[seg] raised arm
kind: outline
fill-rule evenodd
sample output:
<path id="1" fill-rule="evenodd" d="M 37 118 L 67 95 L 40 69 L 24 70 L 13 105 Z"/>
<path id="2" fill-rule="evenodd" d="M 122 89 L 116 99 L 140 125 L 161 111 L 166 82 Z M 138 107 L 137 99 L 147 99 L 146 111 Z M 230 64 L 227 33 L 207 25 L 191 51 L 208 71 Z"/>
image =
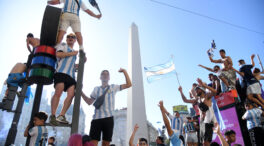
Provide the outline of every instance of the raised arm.
<path id="1" fill-rule="evenodd" d="M 100 14 L 97 15 L 92 12 L 91 10 L 87 9 L 83 11 L 87 12 L 86 13 L 93 17 L 100 19 L 102 15 Z"/>
<path id="2" fill-rule="evenodd" d="M 164 111 L 167 116 L 171 118 L 172 118 L 172 115 L 168 112 L 166 108 L 164 106 Z"/>
<path id="3" fill-rule="evenodd" d="M 166 115 L 165 110 L 163 109 L 165 109 L 163 105 L 163 101 L 160 101 L 159 104 L 160 109 L 162 114 L 162 116 L 165 126 L 167 129 L 168 135 L 171 136 L 173 135 L 173 131 L 170 125 L 170 123 L 167 116 Z"/>
<path id="4" fill-rule="evenodd" d="M 211 72 L 213 72 L 215 71 L 211 68 L 204 66 L 200 64 L 198 66 L 203 68 Z"/>
<path id="5" fill-rule="evenodd" d="M 133 142 L 134 140 L 135 134 L 137 131 L 139 127 L 137 124 L 134 126 L 134 129 L 129 140 L 129 146 L 134 146 Z"/>
<path id="6" fill-rule="evenodd" d="M 57 53 L 56 51 L 56 57 L 61 58 L 69 57 L 70 56 L 74 56 L 78 54 L 78 51 L 68 52 L 62 52 L 58 51 Z"/>
<path id="7" fill-rule="evenodd" d="M 122 90 L 128 88 L 132 86 L 132 84 L 129 76 L 126 70 L 122 68 L 120 68 L 119 72 L 121 73 L 122 71 L 124 75 L 126 80 L 126 84 L 122 84 L 121 87 Z"/>
<path id="8" fill-rule="evenodd" d="M 217 94 L 217 90 L 216 90 L 213 88 L 202 82 L 202 80 L 198 78 L 197 81 L 199 85 L 209 90 L 213 93 L 213 95 Z"/>
<path id="9" fill-rule="evenodd" d="M 215 128 L 214 132 L 217 133 L 218 137 L 220 140 L 222 146 L 229 146 L 227 142 L 223 136 L 220 131 L 220 127 L 219 124 L 217 124 L 216 129 Z"/>
<path id="10" fill-rule="evenodd" d="M 89 105 L 91 105 L 94 101 L 95 99 L 87 97 L 83 92 L 83 90 L 81 94 L 81 95 L 84 101 Z"/>
<path id="11" fill-rule="evenodd" d="M 187 99 L 185 95 L 184 95 L 182 91 L 182 87 L 180 86 L 178 89 L 181 95 L 182 99 L 185 103 L 192 103 L 192 104 L 196 102 L 198 100 L 194 99 Z"/>
<path id="12" fill-rule="evenodd" d="M 259 79 L 260 80 L 264 80 L 264 76 L 261 76 L 260 74 Z"/>
<path id="13" fill-rule="evenodd" d="M 237 70 L 233 67 L 231 69 L 238 73 L 241 77 L 244 77 L 244 73 Z"/>
<path id="14" fill-rule="evenodd" d="M 255 64 L 254 60 L 255 54 L 252 54 L 251 57 L 251 63 L 254 68 Z"/>
<path id="15" fill-rule="evenodd" d="M 222 63 L 222 60 L 221 59 L 215 60 L 210 56 L 209 57 L 210 61 L 214 63 Z"/>

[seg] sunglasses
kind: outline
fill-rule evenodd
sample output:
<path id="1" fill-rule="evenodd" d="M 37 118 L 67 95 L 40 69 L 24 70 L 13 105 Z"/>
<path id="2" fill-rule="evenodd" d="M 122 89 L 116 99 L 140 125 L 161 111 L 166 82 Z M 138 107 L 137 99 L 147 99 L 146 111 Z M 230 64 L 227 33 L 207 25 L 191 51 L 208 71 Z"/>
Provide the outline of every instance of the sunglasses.
<path id="1" fill-rule="evenodd" d="M 75 39 L 77 37 L 75 36 L 67 36 L 68 40 L 70 38 Z"/>

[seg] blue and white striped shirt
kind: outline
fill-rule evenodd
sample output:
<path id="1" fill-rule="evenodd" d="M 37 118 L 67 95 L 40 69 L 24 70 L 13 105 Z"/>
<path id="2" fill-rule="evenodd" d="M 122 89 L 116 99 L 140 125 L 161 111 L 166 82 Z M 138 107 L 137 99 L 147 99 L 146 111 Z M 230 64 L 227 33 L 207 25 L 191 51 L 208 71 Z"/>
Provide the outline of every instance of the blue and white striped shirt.
<path id="1" fill-rule="evenodd" d="M 76 1 L 76 0 L 60 0 L 60 3 L 64 3 L 63 12 L 66 12 L 75 14 L 79 16 L 79 11 L 81 6 L 81 9 L 85 11 L 86 9 L 87 11 L 87 8 L 83 2 L 81 1 L 83 0 L 77 0 L 79 2 L 80 8 L 78 5 Z"/>
<path id="2" fill-rule="evenodd" d="M 190 132 L 194 132 L 195 130 L 194 123 L 192 122 L 188 122 L 186 123 L 185 123 L 183 127 L 186 133 Z"/>
<path id="3" fill-rule="evenodd" d="M 244 113 L 243 118 L 247 120 L 247 128 L 250 129 L 257 127 L 261 127 L 261 123 L 260 119 L 262 112 L 262 110 L 258 108 L 254 108 L 250 110 L 247 110 L 245 114 Z"/>
<path id="4" fill-rule="evenodd" d="M 70 76 L 74 79 L 75 79 L 75 66 L 76 56 L 67 56 L 69 57 L 61 58 L 57 58 L 57 67 L 56 72 L 61 73 L 62 73 L 66 74 Z M 73 52 L 74 50 L 67 45 L 63 43 L 63 44 L 57 46 L 57 52 L 60 51 L 67 53 L 68 52 Z"/>
<path id="5" fill-rule="evenodd" d="M 31 136 L 30 141 L 30 142 L 29 146 L 45 146 L 47 141 L 48 136 L 48 132 L 46 127 L 44 126 L 35 126 L 29 130 L 29 135 Z"/>
<path id="6" fill-rule="evenodd" d="M 169 113 L 169 117 L 171 121 L 171 128 L 174 129 L 179 130 L 180 131 L 180 135 L 182 135 L 183 126 L 183 122 L 184 122 L 182 117 L 176 118 L 178 117 L 173 116 L 170 114 Z"/>
<path id="7" fill-rule="evenodd" d="M 95 109 L 94 112 L 93 119 L 100 119 L 104 118 L 111 117 L 113 116 L 113 112 L 115 108 L 115 94 L 122 89 L 120 85 L 117 85 L 111 84 L 105 96 L 105 98 L 104 102 L 99 109 Z M 102 88 L 102 86 L 97 86 L 97 88 L 96 86 L 91 94 L 91 98 L 96 99 L 103 94 L 103 93 L 107 88 L 108 87 Z"/>

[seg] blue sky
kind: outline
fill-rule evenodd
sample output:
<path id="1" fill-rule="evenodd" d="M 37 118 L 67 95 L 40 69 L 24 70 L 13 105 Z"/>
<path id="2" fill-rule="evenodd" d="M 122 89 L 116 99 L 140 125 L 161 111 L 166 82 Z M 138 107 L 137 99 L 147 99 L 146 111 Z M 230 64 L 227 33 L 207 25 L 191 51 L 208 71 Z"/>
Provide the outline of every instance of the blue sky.
<path id="1" fill-rule="evenodd" d="M 125 79 L 123 75 L 117 72 L 120 67 L 127 68 L 128 60 L 128 34 L 131 23 L 134 22 L 138 25 L 141 53 L 142 67 L 149 66 L 166 62 L 172 53 L 174 56 L 175 66 L 185 94 L 188 95 L 188 91 L 197 77 L 201 77 L 204 81 L 208 81 L 208 72 L 196 66 L 200 64 L 212 67 L 214 64 L 210 63 L 205 50 L 209 49 L 211 40 L 215 39 L 216 45 L 218 49 L 225 49 L 227 54 L 232 57 L 234 63 L 234 67 L 238 68 L 237 60 L 243 58 L 249 63 L 251 54 L 256 53 L 260 55 L 262 62 L 264 57 L 263 51 L 264 45 L 264 35 L 235 27 L 185 12 L 169 7 L 158 4 L 149 0 L 120 0 L 104 1 L 98 0 L 103 15 L 100 21 L 95 19 L 82 12 L 80 13 L 82 31 L 84 40 L 84 46 L 88 59 L 85 65 L 84 82 L 84 86 L 83 90 L 89 95 L 95 86 L 100 85 L 99 75 L 102 69 L 110 69 L 111 83 L 120 84 L 124 83 Z M 0 29 L 1 35 L 0 39 L 1 45 L 1 71 L 0 79 L 3 83 L 12 67 L 17 62 L 26 62 L 28 54 L 25 41 L 27 33 L 31 32 L 37 37 L 39 37 L 43 14 L 47 1 L 25 0 L 27 1 L 9 0 L 1 0 L 0 5 L 1 12 L 0 15 L 1 25 Z M 251 1 L 231 0 L 212 1 L 210 0 L 161 0 L 159 1 L 178 7 L 189 10 L 247 28 L 264 33 L 264 21 L 263 17 L 264 11 L 264 1 L 260 0 Z M 147 117 L 150 122 L 157 126 L 156 122 L 161 120 L 160 114 L 152 114 L 159 112 L 157 104 L 160 99 L 164 100 L 165 106 L 171 111 L 173 106 L 179 104 L 183 104 L 178 89 L 177 79 L 173 76 L 169 78 L 148 84 L 143 73 Z M 127 90 L 116 94 L 116 108 L 126 107 L 127 103 Z M 86 110 L 89 120 L 93 112 L 93 107 L 82 104 Z M 97 10 L 88 5 L 88 0 L 84 3 L 97 14 Z M 53 91 L 53 86 L 46 86 L 45 88 Z M 220 58 L 217 51 L 214 58 Z M 86 121 L 89 126 L 90 121 Z M 77 43 L 75 48 L 78 49 Z M 70 28 L 67 32 L 71 32 Z"/>

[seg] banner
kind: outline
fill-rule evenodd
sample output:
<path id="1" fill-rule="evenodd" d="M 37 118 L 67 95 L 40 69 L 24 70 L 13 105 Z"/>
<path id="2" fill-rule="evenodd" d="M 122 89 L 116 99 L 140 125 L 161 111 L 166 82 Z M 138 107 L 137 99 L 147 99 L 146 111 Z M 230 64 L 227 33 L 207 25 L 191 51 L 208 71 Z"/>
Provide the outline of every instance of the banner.
<path id="1" fill-rule="evenodd" d="M 178 111 L 181 115 L 183 113 L 188 114 L 188 110 L 187 105 L 176 105 L 178 106 L 173 106 L 173 112 Z"/>
<path id="2" fill-rule="evenodd" d="M 222 135 L 224 135 L 225 131 L 233 129 L 236 133 L 236 142 L 235 140 L 234 144 L 239 144 L 244 145 L 244 142 L 240 127 L 236 111 L 235 107 L 230 108 L 225 110 L 220 111 L 223 120 L 225 125 L 225 129 L 221 130 Z M 218 140 L 218 136 L 214 133 L 213 137 L 213 141 L 218 143 L 221 144 L 219 138 Z"/>
<path id="3" fill-rule="evenodd" d="M 234 100 L 236 93 L 235 95 L 234 91 L 232 91 L 224 93 L 219 96 L 215 96 L 215 100 L 217 101 L 217 104 L 219 108 L 220 109 L 228 105 L 235 103 L 235 98 Z"/>

